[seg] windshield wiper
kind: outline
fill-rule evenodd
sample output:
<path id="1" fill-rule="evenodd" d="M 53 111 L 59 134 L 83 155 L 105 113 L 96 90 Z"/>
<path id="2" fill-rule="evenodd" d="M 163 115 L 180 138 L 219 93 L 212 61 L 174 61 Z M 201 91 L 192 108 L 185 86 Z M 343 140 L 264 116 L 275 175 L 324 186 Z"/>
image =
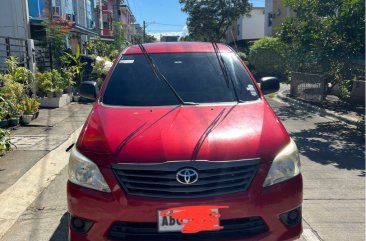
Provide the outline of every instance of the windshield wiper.
<path id="1" fill-rule="evenodd" d="M 219 48 L 217 44 L 218 43 L 212 42 L 212 45 L 219 63 L 221 69 L 227 85 L 229 89 L 229 82 L 231 82 L 235 96 L 236 99 L 238 103 L 242 103 L 243 101 L 239 99 L 239 97 L 233 81 L 231 76 L 228 71 L 227 67 L 224 60 L 222 56 Z"/>
<path id="2" fill-rule="evenodd" d="M 160 71 L 150 55 L 146 50 L 143 44 L 138 44 L 139 47 L 141 51 L 145 57 L 148 63 L 151 68 L 157 79 L 164 81 L 171 90 L 182 105 L 197 105 L 197 103 L 193 102 L 185 102 L 178 93 L 172 85 Z"/>

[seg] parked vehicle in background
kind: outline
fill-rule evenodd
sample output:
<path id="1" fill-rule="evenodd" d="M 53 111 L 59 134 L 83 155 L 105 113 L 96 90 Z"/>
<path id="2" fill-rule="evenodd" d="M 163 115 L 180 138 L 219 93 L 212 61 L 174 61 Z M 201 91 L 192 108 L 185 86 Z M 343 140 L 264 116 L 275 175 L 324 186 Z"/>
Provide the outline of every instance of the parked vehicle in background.
<path id="1" fill-rule="evenodd" d="M 260 88 L 247 68 L 234 51 L 226 45 L 211 43 L 160 43 L 130 46 L 123 51 L 111 69 L 100 91 L 94 82 L 82 82 L 79 93 L 85 98 L 97 100 L 70 155 L 68 191 L 68 207 L 70 215 L 69 241 L 100 240 L 146 241 L 191 240 L 229 241 L 248 240 L 295 240 L 301 233 L 302 177 L 300 171 L 300 162 L 297 147 L 265 99 L 262 92 L 269 93 L 279 90 L 279 81 L 275 78 L 264 78 Z"/>

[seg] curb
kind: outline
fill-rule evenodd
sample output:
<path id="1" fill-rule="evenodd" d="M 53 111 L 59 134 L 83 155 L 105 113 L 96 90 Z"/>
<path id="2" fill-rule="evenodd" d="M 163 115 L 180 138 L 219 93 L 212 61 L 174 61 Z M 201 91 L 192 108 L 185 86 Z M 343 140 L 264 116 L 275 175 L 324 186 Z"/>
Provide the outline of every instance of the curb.
<path id="1" fill-rule="evenodd" d="M 0 240 L 2 239 L 22 214 L 57 176 L 67 165 L 69 154 L 65 150 L 72 144 L 76 142 L 82 127 L 81 125 L 77 130 L 70 134 L 69 138 L 53 150 L 49 152 L 43 157 L 31 168 L 11 186 L 9 187 L 0 194 Z"/>
<path id="2" fill-rule="evenodd" d="M 326 116 L 331 117 L 352 125 L 359 126 L 364 126 L 364 121 L 360 120 L 350 117 L 341 115 L 333 111 L 328 110 L 323 108 L 312 105 L 308 103 L 285 96 L 283 93 L 279 92 L 277 95 L 278 98 L 288 103 L 297 107 L 305 107 L 310 111 L 317 113 L 321 116 L 326 117 Z"/>

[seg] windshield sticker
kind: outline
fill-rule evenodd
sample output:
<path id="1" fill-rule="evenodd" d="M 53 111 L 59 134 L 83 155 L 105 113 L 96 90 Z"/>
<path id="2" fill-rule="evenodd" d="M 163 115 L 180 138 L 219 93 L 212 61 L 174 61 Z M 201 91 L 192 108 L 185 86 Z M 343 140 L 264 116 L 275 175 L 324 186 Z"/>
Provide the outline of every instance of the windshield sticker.
<path id="1" fill-rule="evenodd" d="M 181 61 L 174 61 L 175 64 L 181 64 L 183 62 Z"/>
<path id="2" fill-rule="evenodd" d="M 246 89 L 250 92 L 252 96 L 256 96 L 257 94 L 253 85 L 249 84 Z"/>
<path id="3" fill-rule="evenodd" d="M 119 63 L 124 64 L 133 64 L 134 62 L 134 60 L 120 60 Z"/>

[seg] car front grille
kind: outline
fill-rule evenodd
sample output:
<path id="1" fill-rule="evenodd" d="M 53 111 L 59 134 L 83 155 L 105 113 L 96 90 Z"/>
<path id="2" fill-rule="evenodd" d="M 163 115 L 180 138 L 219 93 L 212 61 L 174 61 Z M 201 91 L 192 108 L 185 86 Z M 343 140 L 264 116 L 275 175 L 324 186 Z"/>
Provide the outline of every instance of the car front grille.
<path id="1" fill-rule="evenodd" d="M 112 240 L 127 241 L 184 241 L 217 241 L 231 239 L 243 239 L 267 232 L 268 231 L 268 227 L 262 218 L 258 217 L 252 217 L 248 218 L 225 220 L 220 221 L 220 225 L 224 227 L 224 228 L 218 231 L 205 231 L 193 234 L 184 234 L 180 232 L 158 233 L 157 223 L 143 223 L 121 222 L 115 222 L 108 231 L 108 238 Z"/>
<path id="2" fill-rule="evenodd" d="M 257 171 L 259 164 L 259 159 L 250 159 L 252 160 L 230 161 L 215 162 L 207 161 L 186 161 L 168 162 L 156 164 L 116 164 L 112 167 L 119 182 L 126 192 L 131 195 L 167 198 L 194 198 L 207 197 L 240 192 L 245 192 L 248 188 Z M 184 168 L 189 168 L 198 172 L 198 181 L 192 184 L 183 184 L 178 182 L 176 176 L 178 171 Z"/>

